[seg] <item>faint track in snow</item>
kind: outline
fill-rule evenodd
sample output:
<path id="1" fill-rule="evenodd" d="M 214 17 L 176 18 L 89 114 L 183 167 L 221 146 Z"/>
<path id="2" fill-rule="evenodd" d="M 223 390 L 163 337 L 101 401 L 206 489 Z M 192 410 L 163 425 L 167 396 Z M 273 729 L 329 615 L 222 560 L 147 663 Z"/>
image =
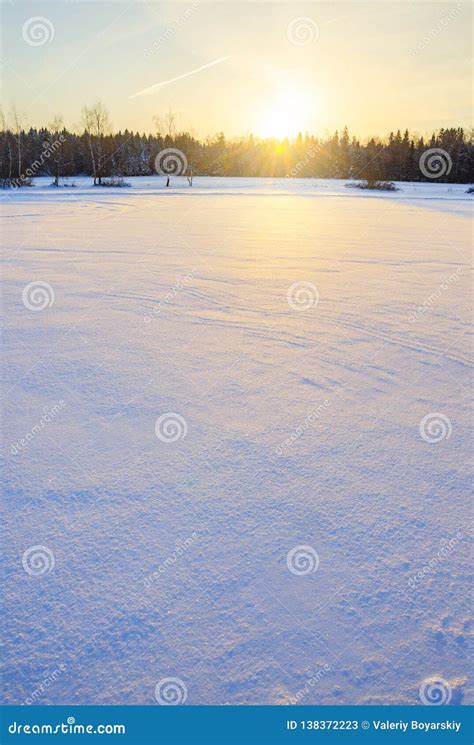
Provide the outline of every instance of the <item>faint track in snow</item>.
<path id="1" fill-rule="evenodd" d="M 474 367 L 473 362 L 455 354 L 447 353 L 443 350 L 420 343 L 411 343 L 390 335 L 375 331 L 370 330 L 363 327 L 345 322 L 337 321 L 336 325 L 345 327 L 349 330 L 354 330 L 382 340 L 397 346 L 401 346 L 421 352 L 425 352 L 436 355 L 441 356 L 468 367 Z"/>

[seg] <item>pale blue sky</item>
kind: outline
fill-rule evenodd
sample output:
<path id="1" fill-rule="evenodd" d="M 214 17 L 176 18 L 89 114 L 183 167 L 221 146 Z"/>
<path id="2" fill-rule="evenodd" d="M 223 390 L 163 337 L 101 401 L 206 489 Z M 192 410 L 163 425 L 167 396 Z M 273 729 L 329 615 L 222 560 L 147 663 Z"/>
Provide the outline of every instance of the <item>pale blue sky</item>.
<path id="1" fill-rule="evenodd" d="M 108 107 L 114 128 L 153 131 L 153 117 L 171 107 L 179 113 L 178 125 L 202 136 L 222 130 L 230 136 L 253 131 L 256 135 L 292 133 L 294 129 L 311 129 L 316 135 L 345 125 L 358 135 L 385 134 L 391 129 L 406 126 L 420 134 L 441 126 L 470 125 L 472 85 L 471 3 L 467 2 L 304 2 L 161 2 L 130 0 L 59 0 L 55 2 L 6 0 L 2 6 L 3 101 L 6 112 L 13 102 L 28 124 L 45 124 L 61 112 L 68 127 L 79 126 L 82 106 L 101 98 Z M 48 41 L 33 47 L 29 42 L 28 20 L 38 16 L 48 19 Z M 291 22 L 300 17 L 308 19 L 310 42 L 301 46 L 291 42 Z M 134 99 L 129 96 L 154 84 L 176 78 L 225 56 L 231 58 Z"/>

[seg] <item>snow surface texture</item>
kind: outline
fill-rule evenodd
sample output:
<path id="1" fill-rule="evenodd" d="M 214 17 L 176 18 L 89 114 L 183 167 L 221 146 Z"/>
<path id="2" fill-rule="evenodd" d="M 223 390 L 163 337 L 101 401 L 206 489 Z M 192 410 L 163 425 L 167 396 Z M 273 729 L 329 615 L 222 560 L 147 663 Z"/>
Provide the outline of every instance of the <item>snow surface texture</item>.
<path id="1" fill-rule="evenodd" d="M 306 704 L 419 703 L 422 682 L 437 677 L 450 684 L 450 703 L 473 702 L 468 678 L 470 545 L 467 522 L 469 442 L 469 393 L 470 203 L 464 186 L 402 183 L 399 193 L 358 192 L 337 181 L 204 179 L 163 189 L 163 180 L 143 178 L 128 189 L 94 188 L 79 178 L 75 189 L 51 189 L 44 178 L 35 187 L 2 193 L 3 235 L 7 250 L 5 293 L 7 376 L 5 573 L 7 577 L 5 609 L 4 698 L 8 703 L 75 704 L 156 704 L 155 687 L 163 678 L 178 678 L 187 690 L 187 704 Z M 35 297 L 30 283 L 44 282 Z M 173 412 L 175 423 L 157 419 Z"/>

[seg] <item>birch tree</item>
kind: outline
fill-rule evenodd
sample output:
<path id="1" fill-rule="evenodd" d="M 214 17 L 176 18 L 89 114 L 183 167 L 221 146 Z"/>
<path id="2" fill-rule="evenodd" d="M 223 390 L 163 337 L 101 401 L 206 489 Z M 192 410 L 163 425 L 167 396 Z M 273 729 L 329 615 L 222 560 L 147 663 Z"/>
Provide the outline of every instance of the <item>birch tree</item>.
<path id="1" fill-rule="evenodd" d="M 83 123 L 88 142 L 89 151 L 91 159 L 94 185 L 102 185 L 103 170 L 105 162 L 104 145 L 105 136 L 110 133 L 111 128 L 108 111 L 102 102 L 98 101 L 94 106 L 90 107 L 85 106 L 83 110 Z"/>

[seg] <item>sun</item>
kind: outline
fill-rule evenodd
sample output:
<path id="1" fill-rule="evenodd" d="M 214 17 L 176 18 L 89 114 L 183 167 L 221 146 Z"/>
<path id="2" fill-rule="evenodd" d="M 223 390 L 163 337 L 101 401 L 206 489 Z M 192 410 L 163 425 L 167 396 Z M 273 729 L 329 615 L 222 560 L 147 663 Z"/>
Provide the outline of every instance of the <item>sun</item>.
<path id="1" fill-rule="evenodd" d="M 278 85 L 272 98 L 259 108 L 257 119 L 257 133 L 264 138 L 275 138 L 279 139 L 296 137 L 299 132 L 304 132 L 313 128 L 320 108 L 320 104 L 317 95 L 301 85 L 287 83 Z"/>

